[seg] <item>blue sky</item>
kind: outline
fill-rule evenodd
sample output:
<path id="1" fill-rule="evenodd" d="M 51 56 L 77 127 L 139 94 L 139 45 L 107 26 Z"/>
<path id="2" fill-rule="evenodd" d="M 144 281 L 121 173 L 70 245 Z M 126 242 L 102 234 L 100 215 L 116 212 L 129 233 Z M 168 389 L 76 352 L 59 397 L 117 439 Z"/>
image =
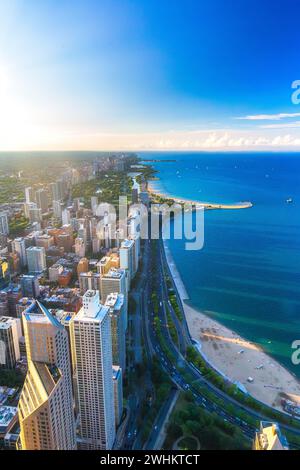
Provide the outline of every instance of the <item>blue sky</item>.
<path id="1" fill-rule="evenodd" d="M 291 102 L 291 83 L 300 78 L 299 41 L 299 21 L 300 5 L 297 0 L 188 0 L 182 1 L 156 0 L 16 0 L 0 0 L 0 149 L 146 149 L 262 149 L 300 149 L 300 107 Z"/>

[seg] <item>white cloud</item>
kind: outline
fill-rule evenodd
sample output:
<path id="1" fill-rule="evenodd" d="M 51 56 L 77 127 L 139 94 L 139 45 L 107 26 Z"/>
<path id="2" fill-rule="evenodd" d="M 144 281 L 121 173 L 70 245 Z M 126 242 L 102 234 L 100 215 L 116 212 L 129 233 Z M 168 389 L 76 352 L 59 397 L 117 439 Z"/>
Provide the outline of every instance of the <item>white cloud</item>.
<path id="1" fill-rule="evenodd" d="M 300 121 L 295 121 L 293 122 L 283 123 L 275 124 L 261 125 L 260 128 L 269 129 L 280 129 L 289 128 L 291 129 L 300 128 Z"/>
<path id="2" fill-rule="evenodd" d="M 276 114 L 266 114 L 250 115 L 239 117 L 234 118 L 234 119 L 241 120 L 248 120 L 252 121 L 261 120 L 282 120 L 280 119 L 299 117 L 300 113 L 280 113 Z"/>

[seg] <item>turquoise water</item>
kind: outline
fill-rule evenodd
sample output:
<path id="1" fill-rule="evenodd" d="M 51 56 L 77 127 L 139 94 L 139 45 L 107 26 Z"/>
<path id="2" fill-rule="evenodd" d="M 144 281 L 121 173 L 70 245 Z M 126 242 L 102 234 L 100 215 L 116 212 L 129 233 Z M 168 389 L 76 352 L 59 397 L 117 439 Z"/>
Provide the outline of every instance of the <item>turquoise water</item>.
<path id="1" fill-rule="evenodd" d="M 163 160 L 175 158 L 176 162 L 158 162 L 153 165 L 159 172 L 159 181 L 155 183 L 157 188 L 172 195 L 203 201 L 231 203 L 250 200 L 254 205 L 252 209 L 225 211 L 205 211 L 205 247 L 199 251 L 185 251 L 184 240 L 169 240 L 169 246 L 190 298 L 191 304 L 263 348 L 300 377 L 300 366 L 294 366 L 291 361 L 291 342 L 300 337 L 300 154 L 204 153 L 140 153 L 142 157 Z M 290 197 L 294 198 L 291 205 L 285 201 Z"/>

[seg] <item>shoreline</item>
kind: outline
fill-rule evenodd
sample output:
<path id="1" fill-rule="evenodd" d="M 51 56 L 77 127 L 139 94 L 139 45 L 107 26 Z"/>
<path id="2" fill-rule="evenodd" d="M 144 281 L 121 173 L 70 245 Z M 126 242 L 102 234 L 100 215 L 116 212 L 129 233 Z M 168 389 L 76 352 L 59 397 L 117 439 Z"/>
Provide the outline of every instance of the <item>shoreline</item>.
<path id="1" fill-rule="evenodd" d="M 196 209 L 204 208 L 206 210 L 214 210 L 218 209 L 227 210 L 236 210 L 252 208 L 254 204 L 249 201 L 241 202 L 230 204 L 219 203 L 207 202 L 203 202 L 176 197 L 160 191 L 154 188 L 148 180 L 148 192 L 150 196 L 158 196 L 167 199 L 172 199 L 176 203 L 183 205 L 184 204 L 191 204 L 196 206 Z"/>
<path id="2" fill-rule="evenodd" d="M 287 398 L 300 404 L 300 382 L 292 373 L 253 342 L 249 341 L 203 312 L 190 305 L 188 295 L 172 256 L 168 248 L 166 253 L 166 242 L 162 241 L 169 267 L 183 305 L 186 320 L 191 337 L 200 353 L 204 358 L 217 372 L 256 399 L 280 411 L 285 412 L 281 405 L 282 398 Z M 253 378 L 253 382 L 248 381 L 249 377 Z"/>
<path id="3" fill-rule="evenodd" d="M 168 246 L 167 241 L 163 239 L 163 245 L 170 271 L 182 303 L 189 332 L 196 348 L 211 367 L 231 382 L 237 385 L 240 389 L 259 401 L 280 411 L 285 412 L 282 406 L 282 398 L 289 399 L 300 406 L 300 382 L 296 376 L 255 343 L 247 340 L 218 321 L 212 319 L 208 312 L 197 309 L 190 304 L 188 294 Z M 189 202 L 181 198 L 173 197 L 157 190 L 148 181 L 148 189 L 149 195 L 156 195 L 183 202 Z M 203 207 L 203 203 L 193 202 L 198 205 Z M 253 207 L 250 202 L 247 207 Z"/>

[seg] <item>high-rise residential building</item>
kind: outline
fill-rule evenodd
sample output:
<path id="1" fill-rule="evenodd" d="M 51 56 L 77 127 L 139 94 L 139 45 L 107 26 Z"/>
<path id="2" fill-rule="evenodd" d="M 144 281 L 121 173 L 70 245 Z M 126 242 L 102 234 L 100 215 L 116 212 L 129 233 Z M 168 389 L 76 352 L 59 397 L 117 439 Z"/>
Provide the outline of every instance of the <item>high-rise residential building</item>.
<path id="1" fill-rule="evenodd" d="M 129 239 L 134 241 L 133 252 L 133 277 L 137 273 L 139 264 L 140 250 L 140 236 L 138 235 L 132 235 L 128 237 L 130 238 Z"/>
<path id="2" fill-rule="evenodd" d="M 75 253 L 82 258 L 86 257 L 85 256 L 85 254 L 86 248 L 84 239 L 77 237 L 75 240 Z"/>
<path id="3" fill-rule="evenodd" d="M 117 268 L 111 268 L 106 274 L 101 276 L 100 281 L 100 289 L 101 303 L 105 303 L 108 295 L 113 292 L 122 293 L 126 299 L 127 293 L 127 289 L 126 274 L 125 270 L 120 268 L 116 269 Z"/>
<path id="4" fill-rule="evenodd" d="M 112 347 L 112 352 L 113 364 L 121 367 L 123 374 L 125 373 L 126 363 L 126 319 L 124 299 L 124 294 L 112 293 L 108 295 L 105 304 L 105 306 L 109 307 L 109 312 L 111 319 Z"/>
<path id="5" fill-rule="evenodd" d="M 54 237 L 48 234 L 39 234 L 36 238 L 36 246 L 40 247 L 44 247 L 46 251 L 49 247 L 54 245 Z"/>
<path id="6" fill-rule="evenodd" d="M 112 239 L 111 226 L 110 224 L 106 224 L 103 228 L 104 246 L 107 249 L 111 248 L 112 244 Z"/>
<path id="7" fill-rule="evenodd" d="M 92 239 L 92 250 L 93 254 L 98 254 L 100 252 L 101 248 L 101 240 L 99 238 L 95 237 L 93 238 Z"/>
<path id="8" fill-rule="evenodd" d="M 80 223 L 79 227 L 77 232 L 78 238 L 84 240 L 86 243 L 87 237 L 87 229 L 84 223 Z"/>
<path id="9" fill-rule="evenodd" d="M 57 219 L 62 220 L 62 214 L 63 204 L 59 201 L 53 200 L 52 204 L 53 210 L 53 214 Z"/>
<path id="10" fill-rule="evenodd" d="M 28 366 L 28 370 L 18 405 L 18 411 L 20 427 L 20 440 L 22 450 L 71 450 L 76 448 L 76 440 L 72 390 L 71 362 L 70 357 L 68 335 L 64 327 L 50 313 L 42 304 L 36 302 L 23 313 L 23 320 Z"/>
<path id="11" fill-rule="evenodd" d="M 20 277 L 20 281 L 22 292 L 23 297 L 38 298 L 40 294 L 40 289 L 38 277 L 34 275 L 24 275 Z"/>
<path id="12" fill-rule="evenodd" d="M 26 218 L 29 218 L 29 211 L 32 209 L 38 209 L 38 207 L 36 203 L 34 202 L 28 202 L 27 204 L 27 201 L 24 205 L 24 214 Z"/>
<path id="13" fill-rule="evenodd" d="M 27 248 L 31 246 L 36 246 L 36 240 L 40 234 L 40 232 L 38 231 L 33 231 L 27 235 L 24 239 L 25 239 L 25 244 L 26 248 Z"/>
<path id="14" fill-rule="evenodd" d="M 38 223 L 42 221 L 42 209 L 38 208 L 36 203 L 30 203 L 32 204 L 28 205 L 27 209 L 29 221 L 32 223 L 38 222 Z"/>
<path id="15" fill-rule="evenodd" d="M 14 252 L 10 253 L 9 253 L 7 257 L 8 267 L 8 273 L 6 269 L 4 271 L 1 269 L 3 275 L 3 272 L 7 272 L 8 275 L 10 274 L 10 271 L 15 274 L 15 273 L 19 273 L 20 271 L 21 264 L 20 259 L 18 254 Z M 3 280 L 0 281 L 0 287 L 2 284 Z"/>
<path id="16" fill-rule="evenodd" d="M 1 212 L 0 215 L 0 234 L 5 235 L 5 236 L 9 234 L 9 227 L 7 214 L 5 212 Z"/>
<path id="17" fill-rule="evenodd" d="M 134 270 L 134 240 L 130 240 L 126 239 L 122 242 L 120 249 L 119 248 L 120 263 L 120 267 L 123 269 L 127 269 L 128 271 L 129 278 L 130 282 L 133 279 L 135 271 Z"/>
<path id="18" fill-rule="evenodd" d="M 282 434 L 278 424 L 273 422 L 261 421 L 260 428 L 258 432 L 256 432 L 253 444 L 253 450 L 288 450 L 289 448 L 286 438 Z"/>
<path id="19" fill-rule="evenodd" d="M 25 239 L 20 237 L 13 239 L 12 246 L 13 252 L 18 254 L 20 261 L 21 266 L 23 267 L 27 265 L 27 259 L 26 250 Z"/>
<path id="20" fill-rule="evenodd" d="M 54 201 L 60 201 L 64 198 L 65 188 L 64 182 L 61 180 L 59 180 L 50 184 L 51 198 Z"/>
<path id="21" fill-rule="evenodd" d="M 76 198 L 74 199 L 73 200 L 73 208 L 75 212 L 76 212 L 80 211 L 81 207 L 81 205 L 80 198 Z"/>
<path id="22" fill-rule="evenodd" d="M 120 228 L 115 231 L 114 239 L 115 237 L 114 243 L 116 248 L 120 248 L 121 244 L 124 240 L 124 234 L 123 229 L 120 229 Z"/>
<path id="23" fill-rule="evenodd" d="M 6 289 L 8 304 L 9 312 L 10 316 L 16 317 L 16 306 L 18 302 L 22 296 L 22 291 L 20 285 L 16 284 L 10 284 Z"/>
<path id="24" fill-rule="evenodd" d="M 138 187 L 137 189 L 136 187 L 132 189 L 132 204 L 137 204 L 138 202 Z"/>
<path id="25" fill-rule="evenodd" d="M 116 427 L 120 424 L 122 416 L 123 410 L 123 394 L 122 373 L 121 369 L 119 366 L 113 365 L 113 381 L 114 399 L 115 415 L 115 419 Z"/>
<path id="26" fill-rule="evenodd" d="M 73 235 L 72 233 L 60 233 L 57 237 L 57 246 L 62 247 L 66 253 L 68 253 L 72 251 L 73 246 L 74 242 Z"/>
<path id="27" fill-rule="evenodd" d="M 77 266 L 77 272 L 78 278 L 82 272 L 83 273 L 88 272 L 89 268 L 89 262 L 87 258 L 81 258 Z"/>
<path id="28" fill-rule="evenodd" d="M 93 196 L 92 198 L 91 196 L 91 208 L 94 216 L 95 215 L 96 215 L 98 204 L 98 198 L 97 196 Z"/>
<path id="29" fill-rule="evenodd" d="M 16 363 L 20 358 L 19 341 L 20 336 L 21 338 L 21 325 L 19 319 L 6 316 L 0 316 L 0 368 L 11 369 L 15 367 Z"/>
<path id="30" fill-rule="evenodd" d="M 38 247 L 32 246 L 26 249 L 26 250 L 28 269 L 29 273 L 41 273 L 46 270 L 46 256 L 44 247 Z"/>
<path id="31" fill-rule="evenodd" d="M 80 292 L 82 296 L 87 290 L 99 290 L 100 286 L 100 274 L 96 273 L 90 271 L 88 272 L 83 272 L 79 274 L 79 278 Z"/>
<path id="32" fill-rule="evenodd" d="M 42 213 L 47 213 L 48 211 L 48 194 L 46 190 L 44 189 L 38 189 L 40 190 L 36 191 L 36 200 L 37 206 L 41 209 Z"/>
<path id="33" fill-rule="evenodd" d="M 126 270 L 122 269 L 111 268 L 108 273 L 100 277 L 100 290 L 101 302 L 105 303 L 108 296 L 112 293 L 116 293 L 123 294 L 124 298 L 125 323 L 127 330 L 127 320 L 128 298 L 128 285 L 126 275 Z"/>
<path id="34" fill-rule="evenodd" d="M 80 448 L 90 450 L 107 450 L 112 449 L 115 438 L 115 423 L 114 400 L 112 370 L 112 353 L 111 322 L 109 314 L 109 308 L 101 305 L 98 291 L 90 290 L 83 297 L 83 305 L 81 309 L 72 321 L 72 346 L 74 350 L 74 358 L 76 362 L 76 377 L 79 417 L 79 431 L 80 439 L 78 444 Z"/>
<path id="35" fill-rule="evenodd" d="M 62 214 L 62 224 L 65 225 L 69 225 L 71 221 L 71 215 L 70 210 L 66 208 L 67 209 L 63 209 Z"/>
<path id="36" fill-rule="evenodd" d="M 26 204 L 31 204 L 29 203 L 35 202 L 35 195 L 34 191 L 32 187 L 26 187 L 25 190 L 25 198 Z"/>
<path id="37" fill-rule="evenodd" d="M 59 278 L 59 276 L 63 273 L 64 269 L 64 267 L 58 263 L 57 263 L 49 267 L 49 281 L 52 282 L 57 282 Z"/>

